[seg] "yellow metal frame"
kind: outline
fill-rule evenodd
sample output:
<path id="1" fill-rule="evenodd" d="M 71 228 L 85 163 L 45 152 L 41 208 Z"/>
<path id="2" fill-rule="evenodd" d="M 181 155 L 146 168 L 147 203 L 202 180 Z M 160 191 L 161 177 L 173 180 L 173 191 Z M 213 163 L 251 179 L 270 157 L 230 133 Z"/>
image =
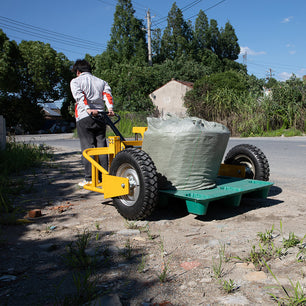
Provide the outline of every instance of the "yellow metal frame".
<path id="1" fill-rule="evenodd" d="M 142 144 L 142 140 L 147 127 L 133 127 L 133 133 L 135 133 L 135 140 L 131 141 L 122 141 L 119 136 L 112 136 L 108 137 L 109 143 L 109 147 L 91 148 L 85 149 L 83 152 L 83 156 L 92 164 L 92 183 L 88 184 L 83 187 L 86 189 L 104 194 L 104 198 L 109 198 L 126 195 L 130 193 L 129 182 L 128 178 L 110 175 L 108 171 L 99 164 L 99 155 L 108 155 L 109 159 L 109 168 L 116 155 L 127 147 L 132 146 L 141 148 Z M 226 176 L 245 178 L 245 166 L 221 164 L 219 172 L 219 175 Z M 101 172 L 103 184 L 99 181 L 99 172 Z M 138 134 L 140 134 L 142 139 L 138 141 Z"/>
<path id="2" fill-rule="evenodd" d="M 237 165 L 225 164 L 221 164 L 220 167 L 218 175 L 221 176 L 225 176 L 241 178 L 245 178 L 245 166 Z"/>
<path id="3" fill-rule="evenodd" d="M 128 178 L 114 176 L 109 174 L 110 173 L 99 164 L 99 155 L 108 155 L 109 159 L 109 167 L 117 154 L 121 151 L 130 146 L 137 147 L 142 147 L 142 140 L 122 141 L 119 136 L 108 136 L 109 143 L 109 147 L 92 148 L 84 149 L 83 154 L 84 158 L 88 160 L 91 164 L 92 168 L 92 183 L 84 185 L 84 189 L 85 189 L 97 192 L 104 194 L 104 198 L 109 198 L 126 195 L 130 193 L 129 184 Z M 143 140 L 144 133 L 147 129 L 147 127 L 134 127 L 132 132 L 136 135 L 140 134 Z M 99 171 L 102 176 L 103 185 L 99 180 Z"/>

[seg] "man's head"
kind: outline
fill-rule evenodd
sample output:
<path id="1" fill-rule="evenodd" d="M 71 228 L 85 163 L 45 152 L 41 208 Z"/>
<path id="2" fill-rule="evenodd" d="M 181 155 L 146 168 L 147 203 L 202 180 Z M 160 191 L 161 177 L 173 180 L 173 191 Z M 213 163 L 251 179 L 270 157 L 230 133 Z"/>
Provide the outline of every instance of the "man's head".
<path id="1" fill-rule="evenodd" d="M 91 66 L 89 62 L 88 62 L 84 59 L 78 59 L 73 66 L 72 70 L 71 71 L 76 74 L 78 71 L 79 73 L 86 72 L 90 72 L 91 74 Z"/>

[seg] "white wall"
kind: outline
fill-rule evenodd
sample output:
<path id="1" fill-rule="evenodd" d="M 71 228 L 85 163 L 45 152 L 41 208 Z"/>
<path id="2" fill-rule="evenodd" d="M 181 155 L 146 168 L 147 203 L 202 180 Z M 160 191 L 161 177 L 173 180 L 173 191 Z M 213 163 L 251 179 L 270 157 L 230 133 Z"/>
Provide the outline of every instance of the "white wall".
<path id="1" fill-rule="evenodd" d="M 168 113 L 173 114 L 177 116 L 182 117 L 186 116 L 186 108 L 183 106 L 184 102 L 184 97 L 187 91 L 191 89 L 191 88 L 177 81 L 173 80 L 151 93 L 150 97 L 153 103 L 158 109 L 159 113 L 161 117 Z"/>

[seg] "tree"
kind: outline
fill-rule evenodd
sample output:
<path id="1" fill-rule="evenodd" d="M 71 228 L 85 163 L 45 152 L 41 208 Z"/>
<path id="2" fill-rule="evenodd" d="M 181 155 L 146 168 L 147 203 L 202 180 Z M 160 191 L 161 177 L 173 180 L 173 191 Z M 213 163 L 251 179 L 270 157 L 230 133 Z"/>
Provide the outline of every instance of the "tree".
<path id="1" fill-rule="evenodd" d="M 10 41 L 4 32 L 0 28 L 0 51 L 1 49 L 0 58 L 0 89 L 5 91 L 14 92 L 18 91 L 18 73 L 17 67 L 20 61 L 20 56 L 17 44 L 15 41 Z"/>
<path id="2" fill-rule="evenodd" d="M 231 24 L 227 22 L 224 29 L 221 29 L 219 40 L 220 40 L 219 45 L 219 50 L 220 54 L 219 54 L 221 58 L 225 58 L 235 61 L 233 60 L 239 59 L 238 58 L 240 51 L 240 47 L 238 43 L 238 39 L 235 33 L 235 31 Z"/>
<path id="3" fill-rule="evenodd" d="M 235 71 L 225 71 L 227 72 L 215 73 L 198 80 L 194 83 L 194 88 L 185 95 L 185 105 L 187 108 L 190 115 L 204 118 L 207 120 L 228 120 L 231 114 L 239 111 L 241 97 L 248 95 L 248 83 L 245 74 Z"/>
<path id="4" fill-rule="evenodd" d="M 0 33 L 0 47 L 3 51 L 0 56 L 0 93 L 1 113 L 7 118 L 9 125 L 20 125 L 28 131 L 38 130 L 43 119 L 39 102 L 47 102 L 71 98 L 69 83 L 72 77 L 70 70 L 71 62 L 61 53 L 57 53 L 50 45 L 37 41 L 22 41 L 18 46 L 14 41 L 10 41 L 2 31 Z"/>
<path id="5" fill-rule="evenodd" d="M 152 47 L 153 59 L 153 63 L 160 63 L 162 62 L 161 51 L 161 41 L 162 37 L 161 30 L 159 27 L 152 32 Z"/>
<path id="6" fill-rule="evenodd" d="M 208 49 L 210 45 L 209 26 L 207 15 L 201 10 L 200 10 L 195 22 L 195 24 L 193 36 L 193 48 L 195 52 L 196 58 L 201 58 L 201 57 L 204 53 L 206 49 Z"/>
<path id="7" fill-rule="evenodd" d="M 132 62 L 141 62 L 146 61 L 147 55 L 147 50 L 145 33 L 144 29 L 143 22 L 135 17 L 134 14 L 135 12 L 132 5 L 131 0 L 119 0 L 114 15 L 114 22 L 111 31 L 111 37 L 108 43 L 107 48 L 107 52 L 110 57 L 112 61 L 121 62 L 130 62 L 132 59 Z"/>
<path id="8" fill-rule="evenodd" d="M 182 11 L 178 8 L 175 1 L 170 11 L 167 18 L 167 25 L 164 31 L 161 42 L 161 55 L 163 59 L 173 59 L 184 54 L 188 54 L 191 46 L 192 36 L 192 32 L 190 24 L 185 21 L 183 17 Z"/>
<path id="9" fill-rule="evenodd" d="M 33 103 L 55 101 L 64 98 L 67 93 L 67 83 L 69 83 L 67 77 L 72 75 L 68 73 L 71 63 L 62 53 L 58 53 L 47 44 L 37 41 L 23 41 L 19 44 L 19 48 L 22 59 L 22 63 L 19 72 L 21 82 L 20 85 L 20 93 L 22 97 L 30 99 Z"/>
<path id="10" fill-rule="evenodd" d="M 221 53 L 220 38 L 220 32 L 219 30 L 217 21 L 213 19 L 211 19 L 208 33 L 208 39 L 209 43 L 208 44 L 208 48 L 212 51 L 218 56 L 220 57 Z"/>

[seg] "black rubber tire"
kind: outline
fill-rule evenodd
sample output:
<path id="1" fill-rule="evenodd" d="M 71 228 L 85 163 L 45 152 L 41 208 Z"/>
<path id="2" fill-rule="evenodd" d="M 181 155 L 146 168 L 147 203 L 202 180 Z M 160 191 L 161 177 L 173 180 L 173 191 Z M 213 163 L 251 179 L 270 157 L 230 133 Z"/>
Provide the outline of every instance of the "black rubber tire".
<path id="1" fill-rule="evenodd" d="M 112 162 L 110 169 L 110 174 L 116 176 L 129 178 L 130 186 L 130 194 L 113 198 L 113 202 L 118 212 L 125 218 L 131 220 L 143 220 L 152 214 L 158 202 L 158 188 L 156 167 L 148 154 L 137 148 L 127 148 L 116 155 L 116 156 Z"/>
<path id="2" fill-rule="evenodd" d="M 225 165 L 226 164 L 241 165 L 245 165 L 246 169 L 246 178 L 265 181 L 269 181 L 270 170 L 268 161 L 264 153 L 257 147 L 253 145 L 245 144 L 241 144 L 232 148 L 227 154 L 224 160 Z"/>

